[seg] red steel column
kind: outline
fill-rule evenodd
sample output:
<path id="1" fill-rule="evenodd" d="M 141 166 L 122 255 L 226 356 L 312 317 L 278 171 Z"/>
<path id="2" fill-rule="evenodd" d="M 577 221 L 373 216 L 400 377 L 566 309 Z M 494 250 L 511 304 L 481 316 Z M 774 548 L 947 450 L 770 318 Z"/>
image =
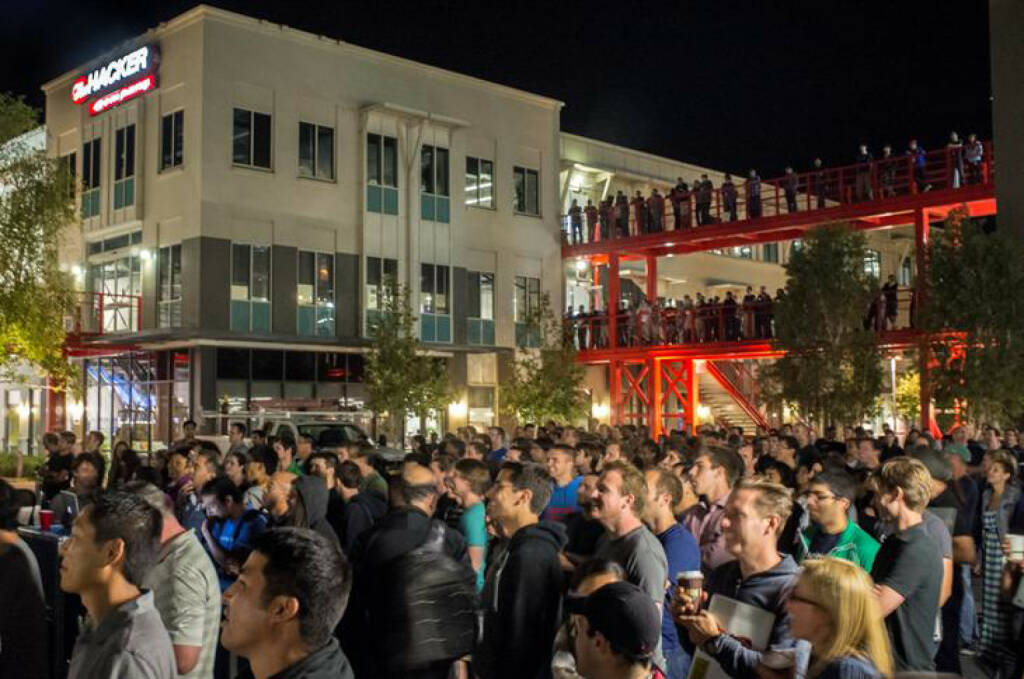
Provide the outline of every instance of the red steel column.
<path id="1" fill-rule="evenodd" d="M 657 299 L 657 256 L 646 256 L 646 293 L 649 303 L 654 304 Z"/>
<path id="2" fill-rule="evenodd" d="M 928 261 L 927 251 L 929 246 L 930 226 L 926 212 L 922 209 L 917 209 L 914 214 L 915 236 L 915 252 L 917 273 L 915 283 L 915 311 L 920 310 L 925 302 L 926 292 L 926 281 Z M 921 430 L 926 432 L 930 430 L 930 424 L 933 416 L 929 378 L 931 355 L 927 340 L 925 337 L 921 342 L 919 349 L 920 383 L 920 422 Z"/>
<path id="3" fill-rule="evenodd" d="M 698 384 L 696 372 L 696 361 L 692 359 L 685 361 L 685 385 L 687 402 L 686 400 L 685 417 L 687 426 L 692 434 L 696 434 L 697 417 L 696 416 L 698 397 Z"/>

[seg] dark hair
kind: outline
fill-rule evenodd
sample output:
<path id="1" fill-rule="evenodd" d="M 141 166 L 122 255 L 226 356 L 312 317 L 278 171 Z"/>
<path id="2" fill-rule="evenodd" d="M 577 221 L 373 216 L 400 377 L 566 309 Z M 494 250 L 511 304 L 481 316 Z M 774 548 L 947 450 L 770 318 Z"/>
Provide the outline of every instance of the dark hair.
<path id="1" fill-rule="evenodd" d="M 846 499 L 852 503 L 856 497 L 858 489 L 858 484 L 851 475 L 844 471 L 833 467 L 830 467 L 818 473 L 809 481 L 809 484 L 818 484 L 827 486 L 832 493 L 837 497 Z"/>
<path id="2" fill-rule="evenodd" d="M 241 422 L 233 422 L 230 427 L 237 429 L 243 437 L 247 435 L 248 429 L 245 423 Z"/>
<path id="3" fill-rule="evenodd" d="M 787 435 L 779 437 L 780 442 L 784 443 L 786 448 L 791 449 L 794 451 L 798 451 L 800 447 L 797 439 L 794 436 Z"/>
<path id="4" fill-rule="evenodd" d="M 478 440 L 473 440 L 468 444 L 470 449 L 475 453 L 479 454 L 485 460 L 490 452 L 490 445 Z"/>
<path id="5" fill-rule="evenodd" d="M 295 598 L 299 605 L 298 613 L 299 635 L 307 647 L 316 649 L 326 644 L 345 611 L 352 583 L 352 573 L 349 563 L 338 546 L 313 530 L 287 527 L 267 530 L 253 539 L 253 551 L 260 553 L 266 560 L 262 573 L 265 583 L 261 599 L 266 606 L 273 597 L 282 596 Z"/>
<path id="6" fill-rule="evenodd" d="M 137 481 L 146 482 L 161 487 L 165 482 L 159 471 L 155 468 L 150 466 L 140 466 L 135 471 L 133 479 Z"/>
<path id="7" fill-rule="evenodd" d="M 549 501 L 552 493 L 553 480 L 548 471 L 540 465 L 533 463 L 513 463 L 502 464 L 501 471 L 510 471 L 508 480 L 517 491 L 529 490 L 532 495 L 530 506 L 531 514 L 539 515 L 543 512 Z"/>
<path id="8" fill-rule="evenodd" d="M 435 483 L 413 484 L 408 481 L 403 473 L 394 477 L 394 482 L 397 486 L 398 491 L 405 502 L 410 504 L 417 501 L 423 501 L 438 494 L 438 490 Z M 419 463 L 409 459 L 408 464 L 419 464 Z"/>
<path id="9" fill-rule="evenodd" d="M 220 472 L 221 462 L 221 457 L 219 449 L 211 442 L 201 440 L 199 449 L 196 455 L 196 459 L 203 458 L 213 467 L 215 474 Z"/>
<path id="10" fill-rule="evenodd" d="M 167 460 L 170 461 L 171 457 L 178 455 L 190 460 L 191 452 L 191 447 L 187 444 L 183 444 L 174 447 L 167 452 Z"/>
<path id="11" fill-rule="evenodd" d="M 337 476 L 339 463 L 338 457 L 335 453 L 327 451 L 312 452 L 307 461 L 306 465 L 309 469 L 313 460 L 320 459 L 324 460 L 328 467 L 332 468 Z"/>
<path id="12" fill-rule="evenodd" d="M 490 469 L 488 465 L 483 461 L 470 458 L 466 458 L 458 461 L 454 466 L 455 472 L 464 478 L 468 483 L 472 492 L 477 495 L 482 496 L 487 492 L 491 485 Z"/>
<path id="13" fill-rule="evenodd" d="M 353 459 L 372 458 L 375 454 L 376 451 L 373 445 L 367 441 L 360 441 L 354 449 L 350 449 L 350 458 Z"/>
<path id="14" fill-rule="evenodd" d="M 432 462 L 437 464 L 439 469 L 440 469 L 444 472 L 450 472 L 456 465 L 457 459 L 451 455 L 442 452 L 434 455 Z"/>
<path id="15" fill-rule="evenodd" d="M 617 562 L 611 559 L 599 558 L 592 558 L 581 563 L 574 570 L 570 581 L 569 590 L 576 590 L 582 583 L 586 579 L 596 575 L 607 574 L 615 576 L 620 580 L 625 581 L 627 577 L 625 569 Z"/>
<path id="16" fill-rule="evenodd" d="M 708 456 L 713 467 L 721 467 L 725 472 L 726 480 L 729 486 L 733 486 L 742 473 L 744 466 L 742 459 L 736 451 L 730 448 L 719 446 L 709 446 L 699 452 L 696 457 L 704 455 Z"/>
<path id="17" fill-rule="evenodd" d="M 191 419 L 187 419 L 182 423 L 182 427 L 189 426 L 187 425 L 197 426 L 196 422 L 195 421 Z"/>
<path id="18" fill-rule="evenodd" d="M 280 444 L 284 449 L 289 450 L 294 454 L 297 449 L 295 439 L 288 435 L 282 435 L 276 439 L 275 443 Z"/>
<path id="19" fill-rule="evenodd" d="M 100 447 L 105 441 L 105 436 L 102 432 L 93 430 L 93 431 L 88 432 L 88 436 L 94 437 L 98 440 Z"/>
<path id="20" fill-rule="evenodd" d="M 460 439 L 456 438 L 450 438 L 445 441 L 445 445 L 451 445 L 455 449 L 455 453 L 456 457 L 460 458 L 464 456 L 466 447 L 465 442 Z"/>
<path id="21" fill-rule="evenodd" d="M 250 460 L 249 454 L 238 451 L 234 451 L 226 454 L 224 459 L 225 464 L 229 458 L 234 458 L 239 466 L 244 467 Z"/>
<path id="22" fill-rule="evenodd" d="M 61 440 L 65 441 L 66 443 L 73 444 L 77 441 L 77 435 L 72 431 L 68 430 L 60 433 L 59 435 Z"/>
<path id="23" fill-rule="evenodd" d="M 237 505 L 243 501 L 243 492 L 241 488 L 237 486 L 226 476 L 221 475 L 211 479 L 204 484 L 200 492 L 201 496 L 213 496 L 220 502 L 224 502 L 229 496 Z"/>
<path id="24" fill-rule="evenodd" d="M 673 508 L 679 504 L 683 496 L 683 488 L 682 481 L 674 474 L 667 469 L 659 468 L 651 470 L 657 474 L 656 489 L 659 495 L 668 493 L 671 497 L 671 505 Z"/>
<path id="25" fill-rule="evenodd" d="M 249 452 L 251 462 L 257 462 L 263 464 L 266 474 L 271 475 L 277 471 L 278 463 L 278 459 L 276 454 L 270 446 L 265 444 L 257 444 Z"/>
<path id="26" fill-rule="evenodd" d="M 362 477 L 360 469 L 354 462 L 347 460 L 340 463 L 337 467 L 336 476 L 344 488 L 355 489 L 359 487 Z"/>
<path id="27" fill-rule="evenodd" d="M 101 454 L 89 452 L 85 452 L 77 455 L 72 464 L 72 471 L 76 470 L 81 464 L 91 464 L 97 472 L 97 482 L 98 486 L 102 487 L 106 469 L 106 462 Z"/>
<path id="28" fill-rule="evenodd" d="M 96 544 L 118 539 L 124 543 L 122 572 L 126 580 L 137 587 L 141 587 L 143 580 L 158 558 L 163 521 L 161 513 L 140 496 L 121 492 L 113 492 L 96 496 L 93 502 L 83 511 L 94 528 Z"/>
<path id="29" fill-rule="evenodd" d="M 430 454 L 420 450 L 416 450 L 405 455 L 403 462 L 412 462 L 420 465 L 429 468 L 432 461 Z"/>
<path id="30" fill-rule="evenodd" d="M 42 441 L 45 448 L 57 447 L 60 441 L 60 437 L 56 433 L 52 432 L 47 432 L 43 434 Z"/>
<path id="31" fill-rule="evenodd" d="M 19 503 L 17 499 L 15 489 L 6 481 L 0 478 L 0 529 L 5 530 L 15 530 L 17 527 L 17 516 L 19 508 Z"/>

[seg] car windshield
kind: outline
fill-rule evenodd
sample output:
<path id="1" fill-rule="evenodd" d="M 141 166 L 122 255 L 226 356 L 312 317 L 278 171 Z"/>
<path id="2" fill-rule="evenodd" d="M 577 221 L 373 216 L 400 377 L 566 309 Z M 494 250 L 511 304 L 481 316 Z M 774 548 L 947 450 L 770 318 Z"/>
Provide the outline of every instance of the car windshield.
<path id="1" fill-rule="evenodd" d="M 298 425 L 297 428 L 300 435 L 307 435 L 313 438 L 317 447 L 329 447 L 359 440 L 361 433 L 357 428 L 350 424 L 334 423 L 312 423 Z"/>

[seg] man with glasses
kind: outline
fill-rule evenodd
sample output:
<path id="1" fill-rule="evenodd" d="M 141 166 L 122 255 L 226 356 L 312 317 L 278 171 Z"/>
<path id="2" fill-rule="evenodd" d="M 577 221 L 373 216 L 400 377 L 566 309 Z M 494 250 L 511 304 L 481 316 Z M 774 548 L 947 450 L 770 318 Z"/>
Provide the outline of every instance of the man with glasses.
<path id="1" fill-rule="evenodd" d="M 800 561 L 811 556 L 830 556 L 849 560 L 870 573 L 880 545 L 873 537 L 849 519 L 849 510 L 855 497 L 857 485 L 850 475 L 839 469 L 830 469 L 816 475 L 808 486 L 807 508 L 812 524 L 801 534 L 796 556 Z"/>

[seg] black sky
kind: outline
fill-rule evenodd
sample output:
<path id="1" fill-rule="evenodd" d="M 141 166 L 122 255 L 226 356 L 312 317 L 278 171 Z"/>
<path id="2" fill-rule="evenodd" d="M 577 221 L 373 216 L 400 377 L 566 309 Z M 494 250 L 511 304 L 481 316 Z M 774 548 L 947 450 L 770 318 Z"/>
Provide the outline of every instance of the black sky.
<path id="1" fill-rule="evenodd" d="M 716 0 L 618 3 L 520 0 L 502 2 L 362 0 L 327 2 L 213 0 L 210 4 L 560 99 L 567 103 L 561 117 L 564 130 L 695 163 L 738 172 L 756 166 L 763 176 L 777 175 L 787 163 L 803 169 L 818 154 L 830 164 L 849 164 L 860 140 L 876 151 L 885 141 L 902 150 L 908 137 L 917 136 L 928 150 L 944 144 L 950 130 L 991 137 L 991 118 L 987 0 L 832 0 L 771 2 Z M 194 0 L 125 3 L 4 1 L 0 8 L 0 89 L 26 95 L 33 104 L 42 105 L 39 84 L 109 50 L 112 46 L 194 6 Z"/>

